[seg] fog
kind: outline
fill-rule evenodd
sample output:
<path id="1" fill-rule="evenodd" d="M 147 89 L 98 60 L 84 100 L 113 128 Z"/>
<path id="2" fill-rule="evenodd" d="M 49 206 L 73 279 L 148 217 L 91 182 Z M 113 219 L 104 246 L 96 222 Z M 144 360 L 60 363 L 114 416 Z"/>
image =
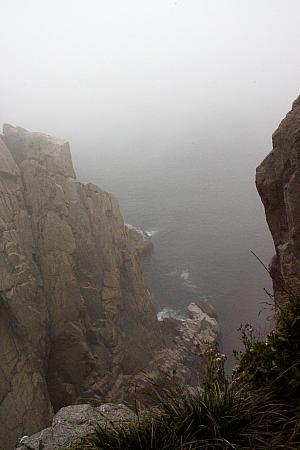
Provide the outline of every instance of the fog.
<path id="1" fill-rule="evenodd" d="M 206 297 L 217 307 L 227 353 L 236 347 L 238 339 L 236 330 L 242 321 L 264 326 L 263 315 L 258 318 L 265 287 L 270 288 L 270 280 L 250 253 L 253 249 L 267 264 L 274 250 L 254 181 L 255 168 L 271 148 L 271 135 L 300 92 L 300 0 L 150 0 L 71 0 L 0 0 L 1 12 L 0 44 L 1 60 L 0 83 L 0 121 L 66 138 L 71 144 L 74 163 L 80 179 L 94 181 L 117 195 L 126 221 L 158 232 L 153 238 L 155 253 L 143 266 L 158 308 L 184 309 L 190 300 Z"/>
<path id="2" fill-rule="evenodd" d="M 271 133 L 290 106 L 291 102 L 300 92 L 300 27 L 300 4 L 298 0 L 177 0 L 173 1 L 165 0 L 84 0 L 0 0 L 1 12 L 0 45 L 1 58 L 0 87 L 1 100 L 0 123 L 6 122 L 64 137 L 71 141 L 75 155 L 81 151 L 92 158 L 95 154 L 124 155 L 155 155 L 198 143 L 199 149 L 213 151 L 221 142 L 228 141 L 227 152 L 245 152 L 239 144 L 256 135 L 262 138 L 253 152 L 257 152 L 257 161 L 269 149 Z"/>

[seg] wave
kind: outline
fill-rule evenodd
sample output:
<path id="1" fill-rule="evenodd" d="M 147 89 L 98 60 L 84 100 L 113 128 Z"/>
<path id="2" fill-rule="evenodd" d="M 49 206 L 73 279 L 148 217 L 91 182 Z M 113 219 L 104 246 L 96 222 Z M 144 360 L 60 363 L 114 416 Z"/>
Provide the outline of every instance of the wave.
<path id="1" fill-rule="evenodd" d="M 186 270 L 185 270 L 181 272 L 180 276 L 184 281 L 188 281 L 190 276 L 190 273 Z"/>
<path id="2" fill-rule="evenodd" d="M 158 233 L 158 229 L 156 228 L 152 228 L 154 229 L 146 230 L 144 232 L 147 236 L 148 237 L 150 238 Z"/>
<path id="3" fill-rule="evenodd" d="M 166 273 L 166 276 L 171 277 L 179 277 L 181 280 L 181 284 L 184 288 L 196 291 L 200 289 L 196 284 L 192 281 L 190 273 L 187 269 L 183 269 L 179 270 L 176 267 L 173 271 Z"/>
<path id="4" fill-rule="evenodd" d="M 173 271 L 166 273 L 166 276 L 171 277 L 177 276 L 178 274 L 178 273 L 177 269 L 174 269 Z"/>
<path id="5" fill-rule="evenodd" d="M 182 283 L 182 287 L 183 286 L 186 288 L 193 290 L 198 290 L 200 289 L 199 286 L 196 285 L 190 281 L 185 281 Z"/>
<path id="6" fill-rule="evenodd" d="M 172 309 L 173 308 L 164 307 L 162 310 L 157 313 L 157 317 L 159 321 L 161 321 L 167 318 L 171 318 L 183 321 L 186 319 L 186 315 L 180 311 Z"/>

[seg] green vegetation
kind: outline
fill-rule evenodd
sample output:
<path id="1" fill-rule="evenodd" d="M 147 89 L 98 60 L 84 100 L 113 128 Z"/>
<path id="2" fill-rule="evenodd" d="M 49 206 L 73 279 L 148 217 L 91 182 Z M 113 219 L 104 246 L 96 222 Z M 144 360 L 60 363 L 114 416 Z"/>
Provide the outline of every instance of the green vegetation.
<path id="1" fill-rule="evenodd" d="M 255 339 L 252 328 L 247 324 L 242 331 L 242 338 L 246 351 L 238 356 L 237 374 L 257 387 L 265 387 L 272 388 L 278 396 L 294 404 L 299 407 L 300 405 L 300 297 L 291 297 L 288 302 L 278 307 L 278 325 L 276 331 L 268 335 L 265 341 L 259 341 Z"/>
<path id="2" fill-rule="evenodd" d="M 135 421 L 120 425 L 108 424 L 104 427 L 98 425 L 94 438 L 76 448 L 81 450 L 118 449 L 162 450 L 197 449 L 250 449 L 254 450 L 281 449 L 300 449 L 300 443 L 300 308 L 300 298 L 291 298 L 287 304 L 278 309 L 278 328 L 262 342 L 255 339 L 251 327 L 247 326 L 243 329 L 242 338 L 246 350 L 238 356 L 238 363 L 231 378 L 226 377 L 224 371 L 224 357 L 217 352 L 209 352 L 207 378 L 203 388 L 176 387 L 157 394 L 157 406 L 146 412 L 142 412 Z"/>

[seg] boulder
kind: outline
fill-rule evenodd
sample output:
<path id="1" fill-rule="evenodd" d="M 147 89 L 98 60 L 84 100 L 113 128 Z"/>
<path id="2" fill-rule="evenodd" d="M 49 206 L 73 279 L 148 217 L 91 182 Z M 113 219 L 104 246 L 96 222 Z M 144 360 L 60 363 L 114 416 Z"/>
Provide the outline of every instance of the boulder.
<path id="1" fill-rule="evenodd" d="M 114 404 L 104 404 L 98 407 L 94 407 L 88 404 L 81 404 L 79 405 L 71 405 L 63 408 L 54 416 L 51 426 L 31 436 L 25 436 L 21 438 L 16 450 L 52 450 L 61 449 L 73 444 L 80 443 L 82 439 L 92 436 L 95 431 L 95 427 L 99 424 L 106 426 L 111 426 L 111 424 L 119 424 L 127 421 L 136 420 L 136 415 L 128 408 L 122 404 L 112 405 Z"/>

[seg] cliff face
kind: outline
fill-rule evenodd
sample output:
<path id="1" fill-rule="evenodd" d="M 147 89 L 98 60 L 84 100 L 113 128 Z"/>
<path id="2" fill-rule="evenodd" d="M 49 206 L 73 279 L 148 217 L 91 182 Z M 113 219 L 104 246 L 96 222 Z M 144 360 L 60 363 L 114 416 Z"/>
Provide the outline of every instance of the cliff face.
<path id="1" fill-rule="evenodd" d="M 136 374 L 131 381 L 131 388 L 128 392 L 128 399 L 141 401 L 142 404 L 150 406 L 153 399 L 153 383 L 156 389 L 161 390 L 175 383 L 184 386 L 199 386 L 205 379 L 207 372 L 207 358 L 205 354 L 209 345 L 214 345 L 218 340 L 220 332 L 216 311 L 207 301 L 199 301 L 196 303 L 191 303 L 187 308 L 187 316 L 185 320 L 179 320 L 172 318 L 165 318 L 160 321 L 164 345 L 147 367 L 141 372 Z"/>
<path id="2" fill-rule="evenodd" d="M 300 293 L 300 96 L 294 103 L 292 108 L 273 135 L 273 149 L 257 169 L 256 182 L 257 188 L 264 205 L 268 224 L 275 244 L 276 254 L 272 260 L 270 267 L 274 287 L 275 299 L 278 302 L 284 301 L 289 292 Z"/>
<path id="3" fill-rule="evenodd" d="M 183 386 L 200 386 L 207 372 L 207 359 L 206 352 L 208 343 L 214 344 L 218 337 L 219 329 L 214 308 L 205 301 L 199 301 L 198 304 L 192 303 L 187 308 L 188 316 L 184 321 L 171 318 L 164 318 L 160 323 L 164 345 L 144 370 L 131 378 L 126 394 L 127 400 L 136 406 L 141 404 L 148 406 L 154 405 L 156 396 L 153 388 L 156 392 L 168 387 L 174 387 L 174 383 Z M 71 447 L 75 444 L 79 445 L 80 440 L 95 433 L 95 421 L 106 427 L 112 424 L 117 426 L 120 422 L 138 420 L 138 415 L 121 404 L 104 404 L 94 408 L 90 403 L 80 405 L 72 405 L 62 408 L 54 417 L 51 426 L 38 432 L 31 436 L 25 436 L 21 438 L 15 450 L 54 450 Z M 137 249 L 140 249 L 143 239 Z"/>
<path id="4" fill-rule="evenodd" d="M 136 251 L 130 243 L 118 205 L 114 197 L 93 184 L 77 182 L 73 168 L 68 143 L 40 133 L 33 133 L 5 124 L 0 141 L 0 317 L 0 425 L 1 450 L 13 448 L 16 438 L 47 426 L 53 413 L 63 406 L 76 403 L 81 399 L 98 398 L 102 400 L 117 399 L 128 376 L 141 370 L 151 359 L 161 344 L 159 325 L 144 282 Z"/>

